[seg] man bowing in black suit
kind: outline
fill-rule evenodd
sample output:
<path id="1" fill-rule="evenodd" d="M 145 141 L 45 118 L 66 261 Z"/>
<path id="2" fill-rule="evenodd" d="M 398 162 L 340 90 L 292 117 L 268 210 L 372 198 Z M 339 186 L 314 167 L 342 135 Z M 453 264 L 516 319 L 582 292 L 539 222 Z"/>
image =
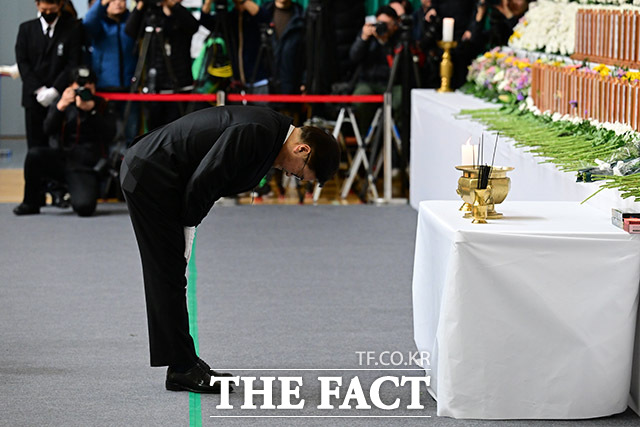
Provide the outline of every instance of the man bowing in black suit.
<path id="1" fill-rule="evenodd" d="M 220 383 L 210 384 L 211 375 L 224 375 L 214 371 L 196 355 L 193 340 L 190 334 L 186 298 L 186 270 L 195 228 L 209 212 L 216 200 L 250 190 L 256 186 L 272 166 L 301 180 L 318 181 L 322 186 L 339 168 L 340 148 L 332 136 L 318 128 L 307 126 L 296 128 L 292 125 L 292 119 L 266 108 L 242 106 L 208 108 L 192 113 L 141 137 L 127 150 L 121 168 L 121 182 L 141 255 L 145 292 L 150 344 L 151 366 L 168 366 L 165 386 L 168 390 L 207 393 L 220 393 Z"/>

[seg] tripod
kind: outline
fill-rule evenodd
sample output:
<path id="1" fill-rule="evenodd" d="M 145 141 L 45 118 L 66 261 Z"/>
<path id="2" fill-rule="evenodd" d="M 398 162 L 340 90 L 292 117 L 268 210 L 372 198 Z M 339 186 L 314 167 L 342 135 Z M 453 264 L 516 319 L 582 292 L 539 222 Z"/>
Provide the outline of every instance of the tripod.
<path id="1" fill-rule="evenodd" d="M 329 63 L 332 58 L 327 53 L 331 32 L 327 30 L 329 16 L 325 14 L 325 11 L 328 0 L 310 0 L 307 7 L 306 24 L 306 66 L 307 74 L 305 84 L 308 93 L 313 94 L 320 94 L 329 93 L 330 89 L 330 84 L 335 80 L 330 72 L 336 68 Z"/>
<path id="2" fill-rule="evenodd" d="M 227 7 L 226 0 L 216 0 L 214 4 L 214 9 L 215 13 L 211 15 L 203 11 L 202 24 L 211 31 L 203 43 L 204 54 L 201 53 L 202 59 L 199 69 L 194 77 L 194 84 L 193 93 L 211 93 L 215 91 L 225 90 L 229 82 L 233 75 L 232 68 L 229 58 L 229 53 L 233 48 L 231 45 L 232 40 L 227 21 Z M 197 102 L 189 102 L 186 113 L 191 113 L 195 108 Z M 211 80 L 212 76 L 219 80 L 214 83 Z M 198 62 L 199 57 L 194 64 Z M 223 79 L 227 79 L 226 83 Z"/>
<path id="3" fill-rule="evenodd" d="M 160 7 L 156 5 L 152 5 L 145 11 L 145 15 L 138 39 L 142 38 L 138 61 L 131 82 L 130 93 L 137 93 L 145 77 L 145 86 L 142 90 L 143 93 L 156 93 L 156 86 L 157 70 L 153 68 L 148 69 L 150 47 L 159 45 L 161 50 L 164 64 L 175 92 L 178 92 L 177 81 L 174 72 L 164 47 L 165 41 L 158 15 L 163 13 Z M 123 123 L 116 136 L 116 145 L 109 159 L 109 174 L 105 184 L 103 196 L 107 194 L 114 184 L 118 188 L 119 165 L 127 148 L 126 127 L 131 111 L 132 101 L 128 100 L 125 106 Z M 180 115 L 184 114 L 183 104 L 179 104 Z M 144 36 L 140 36 L 144 31 Z"/>
<path id="4" fill-rule="evenodd" d="M 395 55 L 385 93 L 385 101 L 383 119 L 384 129 L 382 138 L 378 130 L 371 146 L 369 165 L 369 174 L 374 174 L 373 167 L 381 163 L 381 159 L 375 160 L 379 156 L 384 156 L 385 170 L 384 176 L 387 181 L 391 179 L 391 151 L 395 148 L 401 172 L 402 193 L 406 194 L 409 185 L 408 178 L 408 157 L 410 133 L 410 92 L 412 87 L 411 70 L 413 70 L 413 76 L 416 86 L 420 87 L 420 80 L 416 60 L 411 53 L 411 32 L 412 20 L 410 16 L 402 15 L 400 29 L 400 52 Z M 402 91 L 401 102 L 401 116 L 404 120 L 399 139 L 394 131 L 395 125 L 391 112 L 391 101 L 393 89 L 398 72 L 398 66 L 402 64 L 402 76 L 401 85 Z M 385 201 L 391 198 L 390 181 L 385 186 Z M 361 198 L 366 195 L 368 181 L 361 190 Z M 384 141 L 384 153 L 378 153 Z M 396 144 L 391 144 L 392 139 L 396 139 Z M 374 176 L 379 173 L 377 169 Z"/>
<path id="5" fill-rule="evenodd" d="M 273 52 L 272 39 L 275 30 L 268 24 L 260 24 L 260 45 L 254 67 L 252 71 L 251 79 L 248 83 L 249 86 L 254 86 L 260 66 L 264 63 L 267 71 L 267 76 L 271 76 L 269 79 L 269 85 L 270 89 L 277 89 L 277 82 L 275 61 Z"/>

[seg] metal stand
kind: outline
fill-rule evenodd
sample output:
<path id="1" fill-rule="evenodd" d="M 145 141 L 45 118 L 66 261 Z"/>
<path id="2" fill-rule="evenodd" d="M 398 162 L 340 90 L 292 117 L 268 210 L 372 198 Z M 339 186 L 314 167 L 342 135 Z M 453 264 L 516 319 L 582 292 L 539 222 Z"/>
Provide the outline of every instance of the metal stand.
<path id="1" fill-rule="evenodd" d="M 307 92 L 311 94 L 316 94 L 327 93 L 329 82 L 327 76 L 331 70 L 326 68 L 327 64 L 322 62 L 326 60 L 327 44 L 325 29 L 328 24 L 328 15 L 325 14 L 325 6 L 326 0 L 310 0 L 307 7 L 306 20 L 306 84 Z"/>
<path id="2" fill-rule="evenodd" d="M 261 64 L 264 63 L 267 69 L 267 75 L 270 76 L 270 86 L 273 86 L 273 82 L 277 79 L 276 74 L 276 70 L 271 37 L 273 36 L 274 32 L 273 28 L 266 24 L 261 24 L 260 29 L 260 39 L 261 41 L 257 56 L 256 62 L 249 82 L 247 82 L 249 86 L 253 86 L 256 82 L 257 74 Z"/>
<path id="3" fill-rule="evenodd" d="M 410 106 L 411 73 L 413 69 L 413 77 L 416 85 L 420 86 L 419 74 L 416 61 L 410 51 L 410 31 L 411 25 L 403 20 L 401 26 L 401 51 L 394 58 L 387 86 L 384 94 L 383 115 L 384 128 L 382 146 L 384 169 L 384 197 L 377 203 L 389 203 L 392 199 L 392 154 L 394 136 L 396 141 L 397 160 L 400 164 L 403 193 L 408 190 L 409 165 L 408 156 L 410 133 Z M 399 64 L 403 64 L 402 82 L 402 102 L 401 113 L 404 120 L 401 137 L 393 134 L 394 122 L 392 116 L 392 93 Z M 375 139 L 372 145 L 369 162 L 371 166 L 379 165 L 379 161 L 375 162 L 380 148 L 379 139 Z"/>
<path id="4" fill-rule="evenodd" d="M 368 187 L 374 199 L 378 198 L 377 188 L 374 184 L 374 178 L 372 174 L 367 157 L 366 148 L 370 143 L 380 120 L 382 109 L 378 107 L 368 133 L 363 142 L 352 108 L 346 108 L 349 115 L 348 119 L 344 118 L 345 108 L 341 109 L 336 126 L 339 132 L 343 120 L 350 122 L 353 128 L 358 147 L 349 172 L 348 178 L 344 183 L 342 188 L 341 195 L 342 200 L 346 198 L 360 167 L 361 162 L 364 165 L 367 176 Z"/>
<path id="5" fill-rule="evenodd" d="M 141 28 L 141 33 L 144 31 L 137 64 L 131 82 L 130 93 L 137 93 L 142 83 L 142 78 L 148 61 L 149 49 L 152 44 L 159 43 L 162 48 L 163 59 L 169 76 L 176 92 L 177 92 L 177 80 L 169 59 L 164 49 L 164 39 L 162 31 L 162 27 L 157 24 L 158 17 L 153 13 L 146 16 L 146 21 Z M 104 192 L 103 197 L 108 193 L 114 183 L 119 189 L 119 163 L 122 159 L 127 146 L 126 135 L 126 127 L 131 111 L 131 105 L 132 101 L 128 100 L 125 105 L 124 118 L 121 131 L 116 136 L 116 145 L 109 160 L 109 175 L 105 183 Z M 150 77 L 147 69 L 147 83 L 149 87 L 145 88 L 147 92 L 155 92 L 155 81 L 149 82 Z M 179 104 L 180 114 L 184 114 L 183 104 Z"/>
<path id="6" fill-rule="evenodd" d="M 348 177 L 343 184 L 341 192 L 341 199 L 345 200 L 353 184 L 355 177 L 359 170 L 361 164 L 363 164 L 367 175 L 368 188 L 371 193 L 374 200 L 379 197 L 377 190 L 374 184 L 374 180 L 367 156 L 366 149 L 372 139 L 374 132 L 378 125 L 382 111 L 380 107 L 376 112 L 369 131 L 363 142 L 355 116 L 351 107 L 342 107 L 339 113 L 333 132 L 333 137 L 337 140 L 341 130 L 343 123 L 350 123 L 353 129 L 357 144 L 357 149 L 350 168 Z M 322 189 L 317 183 L 314 188 L 313 201 L 314 205 L 318 202 Z"/>
<path id="7" fill-rule="evenodd" d="M 232 42 L 228 25 L 227 13 L 227 5 L 226 0 L 216 0 L 214 4 L 213 27 L 202 45 L 206 45 L 210 39 L 215 40 L 219 38 L 223 41 L 226 52 L 229 62 L 229 67 L 231 70 L 231 60 L 230 62 L 231 53 L 235 48 Z M 206 79 L 203 77 L 207 75 L 207 67 L 211 60 L 218 52 L 214 48 L 215 44 L 206 52 L 202 66 L 204 70 L 200 70 L 198 78 L 194 79 L 193 93 L 200 93 L 200 89 L 204 86 Z M 185 113 L 188 114 L 194 111 L 196 102 L 190 102 Z M 221 87 L 226 88 L 228 84 Z"/>

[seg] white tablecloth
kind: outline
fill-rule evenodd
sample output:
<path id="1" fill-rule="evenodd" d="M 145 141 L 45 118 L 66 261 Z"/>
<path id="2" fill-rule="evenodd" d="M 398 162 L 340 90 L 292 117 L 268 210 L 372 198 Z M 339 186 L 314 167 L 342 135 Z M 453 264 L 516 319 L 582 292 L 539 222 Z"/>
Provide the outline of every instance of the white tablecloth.
<path id="1" fill-rule="evenodd" d="M 508 419 L 521 418 L 556 419 L 600 417 L 621 412 L 627 408 L 630 387 L 640 276 L 640 237 L 628 234 L 611 225 L 608 215 L 590 207 L 571 202 L 507 202 L 497 207 L 506 217 L 481 226 L 461 217 L 459 201 L 429 201 L 420 203 L 415 253 L 413 284 L 414 336 L 418 350 L 431 352 L 431 391 L 437 397 L 438 415 L 459 418 Z"/>
<path id="2" fill-rule="evenodd" d="M 499 108 L 498 106 L 458 92 L 441 94 L 429 89 L 416 89 L 412 91 L 410 195 L 410 203 L 416 210 L 420 201 L 427 200 L 459 200 L 456 193 L 457 181 L 461 173 L 454 168 L 461 163 L 461 146 L 471 136 L 473 144 L 477 144 L 482 132 L 485 131 L 485 159 L 491 159 L 494 138 L 482 124 L 466 119 L 461 119 L 454 117 L 463 109 Z M 507 200 L 514 201 L 582 201 L 599 189 L 595 183 L 576 183 L 575 173 L 560 172 L 554 165 L 540 162 L 544 160 L 527 152 L 527 148 L 516 148 L 510 138 L 501 138 L 497 148 L 495 166 L 515 166 L 515 171 L 509 173 L 512 187 Z M 600 193 L 587 203 L 608 213 L 614 207 L 640 211 L 640 204 L 621 199 L 617 190 L 607 190 Z"/>

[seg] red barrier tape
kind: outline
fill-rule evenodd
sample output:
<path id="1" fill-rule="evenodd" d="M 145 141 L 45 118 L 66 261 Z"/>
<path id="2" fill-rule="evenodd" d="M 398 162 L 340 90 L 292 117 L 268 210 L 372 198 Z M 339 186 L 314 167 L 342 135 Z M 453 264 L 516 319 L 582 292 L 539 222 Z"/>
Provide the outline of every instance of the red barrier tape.
<path id="1" fill-rule="evenodd" d="M 383 103 L 383 95 L 286 95 L 230 94 L 225 98 L 230 102 L 239 102 L 243 101 L 252 102 L 275 102 L 298 103 Z M 189 102 L 199 101 L 208 102 L 216 101 L 217 98 L 215 94 L 156 94 L 122 93 L 99 92 L 96 94 L 110 101 L 145 101 L 168 102 L 184 101 Z"/>
<path id="2" fill-rule="evenodd" d="M 383 95 L 270 95 L 248 94 L 244 95 L 240 94 L 229 94 L 226 99 L 231 102 L 245 101 L 252 102 L 276 102 L 299 103 L 383 103 Z"/>
<path id="3" fill-rule="evenodd" d="M 97 94 L 105 99 L 113 101 L 151 101 L 164 102 L 173 101 L 171 102 L 180 101 L 203 101 L 207 102 L 212 101 L 216 101 L 217 98 L 215 94 L 152 94 L 130 93 L 122 93 L 98 92 Z"/>

